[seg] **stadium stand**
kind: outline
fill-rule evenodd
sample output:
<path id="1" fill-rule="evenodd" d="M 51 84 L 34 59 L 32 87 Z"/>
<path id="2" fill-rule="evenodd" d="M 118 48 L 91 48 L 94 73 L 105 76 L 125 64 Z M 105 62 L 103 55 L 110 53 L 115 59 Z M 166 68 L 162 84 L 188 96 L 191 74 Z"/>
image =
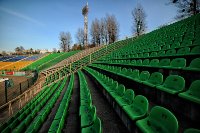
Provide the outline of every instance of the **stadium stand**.
<path id="1" fill-rule="evenodd" d="M 21 70 L 34 70 L 38 69 L 40 71 L 48 68 L 56 64 L 69 57 L 78 52 L 80 51 L 70 51 L 72 52 L 62 53 L 53 53 L 48 55 L 43 58 L 40 58 L 42 59 L 36 61 L 24 68 Z"/>
<path id="2" fill-rule="evenodd" d="M 199 132 L 199 128 L 200 116 L 199 112 L 200 97 L 199 93 L 200 83 L 199 81 L 200 77 L 200 53 L 199 49 L 200 41 L 200 14 L 191 17 L 148 33 L 137 38 L 133 38 L 122 40 L 101 48 L 58 69 L 51 72 L 49 69 L 50 74 L 46 76 L 46 81 L 43 85 L 43 90 L 10 119 L 0 126 L 0 131 L 5 132 L 15 131 L 18 132 L 22 131 L 29 132 L 38 132 L 43 125 L 59 96 L 62 90 L 64 94 L 57 109 L 49 128 L 49 132 L 61 132 L 66 119 L 67 111 L 73 87 L 74 73 L 78 73 L 80 94 L 79 103 L 79 127 L 81 131 L 86 133 L 91 132 L 100 133 L 104 130 L 103 127 L 102 115 L 98 115 L 98 109 L 93 101 L 92 92 L 84 75 L 88 75 L 91 81 L 96 85 L 93 89 L 98 89 L 98 92 L 102 94 L 102 99 L 105 98 L 108 103 L 117 114 L 120 122 L 121 120 L 130 132 L 158 133 Z M 52 58 L 56 58 L 58 55 L 51 54 L 35 63 L 34 67 L 38 66 Z M 66 75 L 71 75 L 68 84 Z M 63 89 L 64 86 L 68 86 L 67 89 Z"/>
<path id="3" fill-rule="evenodd" d="M 25 67 L 30 64 L 34 61 L 44 56 L 46 54 L 38 54 L 38 55 L 22 56 L 9 56 L 8 59 L 4 60 L 1 62 L 0 63 L 0 70 L 13 71 L 18 71 L 24 67 Z"/>

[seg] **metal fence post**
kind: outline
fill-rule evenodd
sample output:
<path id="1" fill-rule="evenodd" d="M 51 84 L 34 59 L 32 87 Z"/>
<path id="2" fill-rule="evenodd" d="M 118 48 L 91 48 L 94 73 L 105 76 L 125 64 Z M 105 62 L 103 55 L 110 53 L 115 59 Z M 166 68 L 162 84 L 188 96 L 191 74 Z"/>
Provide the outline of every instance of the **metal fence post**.
<path id="1" fill-rule="evenodd" d="M 22 86 L 21 88 L 21 82 L 20 84 L 20 94 L 22 94 L 22 88 L 21 90 Z"/>
<path id="2" fill-rule="evenodd" d="M 29 87 L 29 79 L 27 79 L 28 85 L 28 89 Z"/>
<path id="3" fill-rule="evenodd" d="M 7 80 L 5 80 L 5 100 L 7 104 Z"/>

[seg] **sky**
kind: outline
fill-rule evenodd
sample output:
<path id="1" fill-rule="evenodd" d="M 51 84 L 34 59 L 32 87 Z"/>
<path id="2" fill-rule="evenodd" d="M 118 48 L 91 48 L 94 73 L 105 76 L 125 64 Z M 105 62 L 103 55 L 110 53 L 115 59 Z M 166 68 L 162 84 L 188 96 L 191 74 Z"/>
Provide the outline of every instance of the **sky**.
<path id="1" fill-rule="evenodd" d="M 100 19 L 106 16 L 106 14 L 115 15 L 117 20 L 119 24 L 119 39 L 123 39 L 127 36 L 129 37 L 133 34 L 131 29 L 133 20 L 132 17 L 131 12 L 136 6 L 139 2 L 142 5 L 147 15 L 146 21 L 147 23 L 147 32 L 151 31 L 166 23 L 173 22 L 176 14 L 177 8 L 173 5 L 166 5 L 170 0 L 86 0 L 21 0 L 0 0 L 0 51 L 14 51 L 15 47 L 22 46 L 26 49 L 46 49 L 51 50 L 54 48 L 59 49 L 59 35 L 62 31 L 66 32 L 70 32 L 72 37 L 73 43 L 76 43 L 75 35 L 79 27 L 83 29 L 84 19 L 82 15 L 82 9 L 84 5 L 88 2 L 89 6 L 88 23 L 89 32 L 92 21 L 96 18 Z"/>

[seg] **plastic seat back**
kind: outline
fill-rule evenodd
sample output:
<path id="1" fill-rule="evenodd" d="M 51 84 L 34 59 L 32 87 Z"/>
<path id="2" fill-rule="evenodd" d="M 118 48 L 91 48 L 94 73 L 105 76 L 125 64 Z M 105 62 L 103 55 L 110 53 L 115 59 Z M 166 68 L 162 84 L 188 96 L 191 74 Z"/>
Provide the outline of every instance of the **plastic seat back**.
<path id="1" fill-rule="evenodd" d="M 150 55 L 150 57 L 154 57 L 157 56 L 157 52 L 152 52 Z"/>
<path id="2" fill-rule="evenodd" d="M 124 68 L 120 71 L 125 74 L 129 72 L 128 71 L 127 68 Z"/>
<path id="3" fill-rule="evenodd" d="M 121 84 L 117 87 L 117 90 L 116 91 L 119 96 L 123 96 L 125 91 L 125 86 Z"/>
<path id="4" fill-rule="evenodd" d="M 151 74 L 147 71 L 142 71 L 140 75 L 140 79 L 141 81 L 145 81 L 149 79 L 150 75 Z"/>
<path id="5" fill-rule="evenodd" d="M 191 128 L 187 128 L 189 129 L 185 129 L 184 132 L 185 133 L 200 133 L 200 130 L 199 129 Z"/>
<path id="6" fill-rule="evenodd" d="M 149 57 L 149 53 L 144 53 L 143 57 Z"/>
<path id="7" fill-rule="evenodd" d="M 131 63 L 131 64 L 135 65 L 136 64 L 136 60 L 132 60 Z"/>
<path id="8" fill-rule="evenodd" d="M 163 107 L 159 106 L 154 106 L 151 110 L 151 111 L 149 115 L 149 121 L 147 121 L 148 125 L 152 126 L 153 128 L 157 130 L 157 132 L 161 132 L 176 133 L 178 132 L 178 122 L 176 118 L 172 112 L 171 112 L 167 109 Z"/>
<path id="9" fill-rule="evenodd" d="M 171 47 L 172 48 L 176 48 L 180 47 L 180 43 L 178 42 L 176 42 L 172 44 Z"/>
<path id="10" fill-rule="evenodd" d="M 142 64 L 145 65 L 149 65 L 149 59 L 145 59 Z"/>
<path id="11" fill-rule="evenodd" d="M 170 66 L 175 67 L 185 67 L 186 65 L 186 59 L 182 58 L 175 58 L 177 59 L 173 59 L 170 64 Z"/>
<path id="12" fill-rule="evenodd" d="M 152 73 L 148 81 L 153 84 L 158 85 L 162 84 L 163 80 L 163 75 L 159 72 L 155 72 L 153 73 Z"/>
<path id="13" fill-rule="evenodd" d="M 162 49 L 163 50 L 165 50 L 170 49 L 170 45 L 167 45 L 167 44 L 163 46 Z"/>
<path id="14" fill-rule="evenodd" d="M 175 49 L 171 49 L 167 51 L 166 54 L 166 55 L 171 56 L 175 54 L 176 54 L 176 50 Z"/>
<path id="15" fill-rule="evenodd" d="M 134 91 L 132 89 L 128 89 L 124 92 L 123 99 L 125 99 L 128 104 L 131 104 L 132 103 L 135 96 Z"/>
<path id="16" fill-rule="evenodd" d="M 94 123 L 93 128 L 94 126 L 95 133 L 102 133 L 102 129 L 101 120 L 98 118 L 97 118 Z"/>
<path id="17" fill-rule="evenodd" d="M 184 89 L 185 87 L 185 81 L 183 77 L 176 75 L 169 75 L 164 82 L 163 86 L 167 88 L 169 88 L 175 90 L 179 90 L 180 91 Z"/>
<path id="18" fill-rule="evenodd" d="M 133 70 L 132 74 L 130 76 L 133 78 L 139 78 L 139 71 L 140 70 L 137 69 Z"/>
<path id="19" fill-rule="evenodd" d="M 190 48 L 189 47 L 186 47 L 178 49 L 177 54 L 189 54 L 190 52 Z"/>
<path id="20" fill-rule="evenodd" d="M 195 58 L 197 59 L 193 59 L 190 64 L 189 67 L 192 68 L 200 68 L 200 58 Z"/>
<path id="21" fill-rule="evenodd" d="M 136 61 L 136 65 L 142 65 L 142 61 L 143 60 L 139 59 Z"/>
<path id="22" fill-rule="evenodd" d="M 140 111 L 141 112 L 145 115 L 146 114 L 147 114 L 149 106 L 149 103 L 146 97 L 141 95 L 137 95 L 134 99 L 133 101 L 133 105 L 136 106 L 136 109 L 137 107 Z"/>
<path id="23" fill-rule="evenodd" d="M 166 58 L 168 59 L 161 59 L 159 63 L 159 66 L 169 66 L 170 64 L 170 59 Z"/>
<path id="24" fill-rule="evenodd" d="M 165 51 L 159 51 L 157 55 L 162 56 L 166 55 L 165 54 Z"/>
<path id="25" fill-rule="evenodd" d="M 141 53 L 137 56 L 139 57 L 143 57 L 143 53 Z"/>
<path id="26" fill-rule="evenodd" d="M 149 65 L 152 66 L 158 66 L 159 62 L 159 60 L 157 59 L 153 59 L 151 60 Z"/>
<path id="27" fill-rule="evenodd" d="M 200 46 L 194 46 L 196 47 L 192 48 L 191 53 L 196 54 L 200 54 Z"/>
<path id="28" fill-rule="evenodd" d="M 97 117 L 96 114 L 96 107 L 94 106 L 92 106 L 91 112 L 91 116 L 93 116 L 92 119 L 93 123 Z"/>
<path id="29" fill-rule="evenodd" d="M 200 98 L 200 80 L 195 80 L 195 82 L 194 80 L 190 86 L 189 90 L 189 94 L 190 94 L 196 97 Z"/>

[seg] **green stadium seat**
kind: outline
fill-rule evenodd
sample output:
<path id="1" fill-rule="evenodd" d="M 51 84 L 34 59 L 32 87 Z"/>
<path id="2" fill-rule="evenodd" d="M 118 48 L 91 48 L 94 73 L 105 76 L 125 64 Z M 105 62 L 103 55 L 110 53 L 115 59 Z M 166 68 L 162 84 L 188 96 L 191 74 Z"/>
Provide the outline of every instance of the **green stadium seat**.
<path id="1" fill-rule="evenodd" d="M 114 81 L 113 84 L 107 85 L 104 87 L 108 92 L 112 92 L 117 90 L 116 89 L 118 86 L 118 82 L 116 81 Z"/>
<path id="2" fill-rule="evenodd" d="M 148 117 L 141 120 L 136 121 L 136 124 L 140 131 L 144 133 L 178 133 L 178 128 L 179 128 L 177 119 L 176 118 L 170 111 L 163 107 L 159 106 L 154 106 L 151 110 Z"/>
<path id="3" fill-rule="evenodd" d="M 94 120 L 94 124 L 88 127 L 84 128 L 83 127 L 81 132 L 84 133 L 102 133 L 102 129 L 101 120 L 97 117 L 95 121 Z"/>
<path id="4" fill-rule="evenodd" d="M 141 53 L 137 56 L 140 58 L 144 57 L 143 56 L 143 53 Z"/>
<path id="5" fill-rule="evenodd" d="M 142 65 L 142 61 L 143 60 L 139 59 L 137 60 L 135 65 L 141 66 Z"/>
<path id="6" fill-rule="evenodd" d="M 176 50 L 175 49 L 171 49 L 165 52 L 167 53 L 164 55 L 169 56 L 174 56 L 176 54 Z"/>
<path id="7" fill-rule="evenodd" d="M 149 65 L 149 59 L 145 59 L 142 64 L 143 65 Z"/>
<path id="8" fill-rule="evenodd" d="M 152 59 L 149 64 L 149 66 L 158 66 L 159 64 L 159 60 L 157 59 Z"/>
<path id="9" fill-rule="evenodd" d="M 139 78 L 139 71 L 140 70 L 136 69 L 135 70 L 134 69 L 130 75 L 128 75 L 132 78 L 130 79 L 135 79 Z"/>
<path id="10" fill-rule="evenodd" d="M 189 46 L 193 44 L 191 40 L 185 38 L 185 41 L 184 39 L 181 45 L 182 46 Z"/>
<path id="11" fill-rule="evenodd" d="M 32 120 L 33 119 L 31 114 L 25 119 L 25 123 L 27 127 L 28 126 Z"/>
<path id="12" fill-rule="evenodd" d="M 119 106 L 123 107 L 122 106 L 130 105 L 133 101 L 135 95 L 133 90 L 129 89 L 128 89 L 123 93 L 125 94 L 121 97 L 117 97 L 116 100 L 119 105 Z"/>
<path id="13" fill-rule="evenodd" d="M 145 58 L 149 57 L 149 53 L 144 53 L 143 57 Z"/>
<path id="14" fill-rule="evenodd" d="M 158 54 L 156 55 L 161 56 L 165 56 L 165 51 L 158 51 Z"/>
<path id="15" fill-rule="evenodd" d="M 189 70 L 196 71 L 200 71 L 200 58 L 196 58 L 192 60 L 189 66 L 190 67 L 186 67 L 182 69 L 184 70 Z"/>
<path id="16" fill-rule="evenodd" d="M 159 63 L 159 66 L 170 66 L 170 59 L 166 58 L 167 59 L 161 59 Z"/>
<path id="17" fill-rule="evenodd" d="M 110 93 L 112 97 L 116 99 L 116 98 L 121 97 L 124 95 L 125 90 L 125 86 L 121 84 L 116 88 L 116 90 L 112 92 L 110 92 Z"/>
<path id="18" fill-rule="evenodd" d="M 157 56 L 157 52 L 152 52 L 150 55 L 150 57 L 156 57 Z"/>
<path id="19" fill-rule="evenodd" d="M 162 50 L 166 50 L 170 49 L 170 45 L 167 45 L 167 44 L 163 46 L 162 49 Z"/>
<path id="20" fill-rule="evenodd" d="M 200 129 L 190 128 L 186 129 L 185 128 L 184 133 L 200 133 Z"/>
<path id="21" fill-rule="evenodd" d="M 167 92 L 171 94 L 176 94 L 183 91 L 185 87 L 185 81 L 183 77 L 176 75 L 169 75 L 165 80 L 163 84 L 159 86 L 156 86 L 157 89 Z"/>
<path id="22" fill-rule="evenodd" d="M 135 65 L 136 64 L 136 60 L 132 60 L 131 63 L 131 64 Z"/>
<path id="23" fill-rule="evenodd" d="M 186 66 L 186 59 L 182 58 L 175 58 L 177 59 L 173 59 L 170 64 L 170 68 L 171 67 L 181 68 Z"/>
<path id="24" fill-rule="evenodd" d="M 23 123 L 20 123 L 18 127 L 17 127 L 11 132 L 16 133 L 20 133 L 24 131 L 26 127 L 25 122 L 21 122 Z"/>
<path id="25" fill-rule="evenodd" d="M 87 127 L 92 125 L 94 122 L 97 116 L 96 115 L 96 107 L 94 106 L 92 106 L 91 111 L 90 109 L 89 113 L 82 114 L 81 117 L 81 128 Z"/>
<path id="26" fill-rule="evenodd" d="M 139 78 L 136 79 L 135 77 L 134 81 L 136 81 L 142 83 L 140 82 L 145 81 L 149 79 L 150 75 L 151 74 L 147 71 L 142 71 L 140 74 Z"/>
<path id="27" fill-rule="evenodd" d="M 186 92 L 179 93 L 178 95 L 183 98 L 199 104 L 200 104 L 200 80 L 195 80 L 197 81 L 193 81 L 189 88 Z"/>
<path id="28" fill-rule="evenodd" d="M 176 42 L 172 44 L 171 47 L 172 48 L 179 48 L 180 47 L 180 43 L 178 42 Z"/>
<path id="29" fill-rule="evenodd" d="M 186 55 L 190 53 L 190 48 L 189 47 L 186 47 L 178 49 L 177 54 L 184 55 Z"/>
<path id="30" fill-rule="evenodd" d="M 79 108 L 79 115 L 86 113 L 89 113 L 92 107 L 92 103 L 91 102 L 87 104 L 89 105 L 81 105 Z"/>
<path id="31" fill-rule="evenodd" d="M 123 109 L 129 117 L 130 119 L 131 117 L 131 120 L 135 121 L 142 118 L 147 115 L 149 104 L 147 98 L 141 95 L 137 95 L 134 99 L 132 104 L 125 106 L 123 106 Z"/>
<path id="32" fill-rule="evenodd" d="M 142 83 L 151 87 L 154 87 L 158 85 L 162 84 L 163 80 L 163 75 L 159 72 L 156 72 L 152 73 L 149 79 L 150 80 L 144 81 Z"/>
<path id="33" fill-rule="evenodd" d="M 196 47 L 192 48 L 190 54 L 200 54 L 200 46 L 194 46 Z"/>

